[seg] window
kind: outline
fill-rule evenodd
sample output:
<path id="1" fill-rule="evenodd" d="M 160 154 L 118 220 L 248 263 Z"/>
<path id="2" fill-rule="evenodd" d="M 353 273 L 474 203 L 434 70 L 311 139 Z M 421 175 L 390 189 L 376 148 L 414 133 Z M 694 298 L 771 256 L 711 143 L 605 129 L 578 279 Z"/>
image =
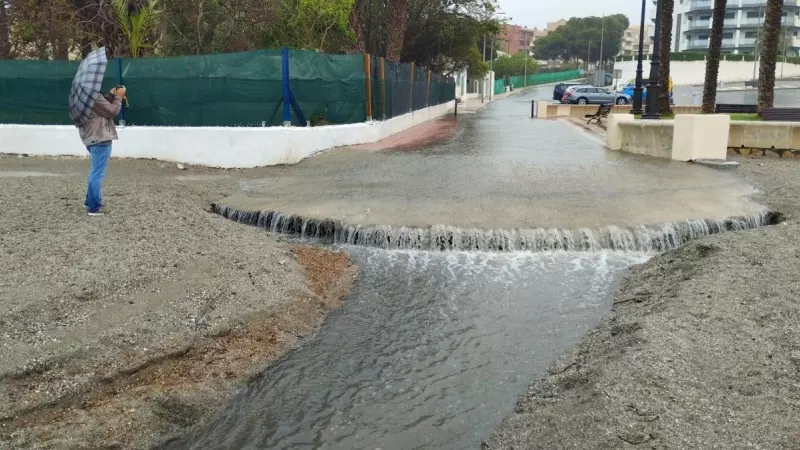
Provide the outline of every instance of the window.
<path id="1" fill-rule="evenodd" d="M 727 33 L 723 33 L 722 37 L 724 38 L 722 39 L 733 39 L 734 32 L 727 32 Z"/>
<path id="2" fill-rule="evenodd" d="M 746 15 L 747 18 L 759 18 L 759 12 L 757 11 L 748 11 Z"/>
<path id="3" fill-rule="evenodd" d="M 725 14 L 725 19 L 735 19 L 736 17 L 736 13 L 734 12 L 730 12 Z"/>
<path id="4" fill-rule="evenodd" d="M 700 20 L 703 21 L 707 21 L 711 19 L 711 16 L 700 16 Z"/>
<path id="5" fill-rule="evenodd" d="M 798 37 L 798 32 L 796 31 L 794 32 L 793 33 L 793 37 Z"/>
<path id="6" fill-rule="evenodd" d="M 745 38 L 749 39 L 752 38 L 756 38 L 757 36 L 757 32 L 755 31 L 749 31 L 745 33 Z"/>
<path id="7" fill-rule="evenodd" d="M 710 39 L 708 34 L 700 34 L 699 36 L 698 34 L 697 40 L 702 41 Z"/>

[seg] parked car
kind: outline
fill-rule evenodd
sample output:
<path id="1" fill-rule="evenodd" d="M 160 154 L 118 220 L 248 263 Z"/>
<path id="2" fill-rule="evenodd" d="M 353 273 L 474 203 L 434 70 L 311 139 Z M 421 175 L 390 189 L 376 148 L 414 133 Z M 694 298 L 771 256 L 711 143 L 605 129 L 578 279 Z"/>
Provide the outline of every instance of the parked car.
<path id="1" fill-rule="evenodd" d="M 555 85 L 554 90 L 553 96 L 553 100 L 561 100 L 565 92 L 569 87 L 574 86 L 579 84 L 577 83 L 560 83 Z"/>
<path id="2" fill-rule="evenodd" d="M 605 88 L 600 88 L 592 86 L 579 86 L 566 90 L 562 103 L 579 104 L 583 105 L 588 104 L 612 104 L 623 105 L 631 103 L 631 98 L 628 94 L 614 92 L 613 90 Z"/>
<path id="3" fill-rule="evenodd" d="M 622 89 L 622 93 L 629 96 L 630 98 L 634 98 L 633 97 L 635 86 L 635 81 L 629 83 Z M 642 87 L 644 88 L 642 94 L 642 99 L 643 103 L 646 102 L 647 96 L 647 90 L 646 88 L 649 81 L 648 79 L 642 79 Z M 670 80 L 670 91 L 669 96 L 671 104 L 674 104 L 674 93 L 672 89 L 671 82 L 671 77 Z"/>

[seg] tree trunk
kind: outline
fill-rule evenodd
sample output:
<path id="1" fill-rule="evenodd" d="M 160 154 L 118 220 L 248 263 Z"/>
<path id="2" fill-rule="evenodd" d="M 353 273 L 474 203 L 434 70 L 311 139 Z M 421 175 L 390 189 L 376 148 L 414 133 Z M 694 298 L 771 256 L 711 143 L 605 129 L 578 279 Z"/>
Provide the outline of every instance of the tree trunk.
<path id="1" fill-rule="evenodd" d="M 350 16 L 350 26 L 356 38 L 356 42 L 353 48 L 353 53 L 366 53 L 366 39 L 364 23 L 365 22 L 366 4 L 369 0 L 356 0 L 356 2 Z"/>
<path id="2" fill-rule="evenodd" d="M 719 66 L 720 62 L 726 6 L 727 0 L 715 0 L 713 13 L 712 32 L 711 30 L 709 51 L 707 55 L 702 108 L 702 112 L 709 114 L 715 112 L 716 98 Z"/>
<path id="3" fill-rule="evenodd" d="M 670 62 L 670 55 L 672 47 L 672 41 L 673 39 L 672 32 L 674 5 L 674 0 L 663 0 L 661 15 L 660 41 L 658 44 L 660 47 L 660 70 L 659 83 L 661 87 L 660 96 L 660 110 L 661 114 L 672 114 L 669 96 Z"/>
<path id="4" fill-rule="evenodd" d="M 769 107 L 773 107 L 776 64 L 776 57 L 778 53 L 778 46 L 781 29 L 781 17 L 784 0 L 767 0 L 763 30 L 764 36 L 760 53 L 761 62 L 760 60 L 758 87 L 758 110 L 760 111 Z"/>
<path id="5" fill-rule="evenodd" d="M 386 58 L 392 61 L 399 62 L 404 41 L 406 13 L 407 11 L 408 0 L 394 0 L 390 1 L 387 25 L 387 47 Z"/>
<path id="6" fill-rule="evenodd" d="M 11 57 L 10 30 L 6 10 L 6 0 L 0 0 L 0 59 L 10 59 Z"/>

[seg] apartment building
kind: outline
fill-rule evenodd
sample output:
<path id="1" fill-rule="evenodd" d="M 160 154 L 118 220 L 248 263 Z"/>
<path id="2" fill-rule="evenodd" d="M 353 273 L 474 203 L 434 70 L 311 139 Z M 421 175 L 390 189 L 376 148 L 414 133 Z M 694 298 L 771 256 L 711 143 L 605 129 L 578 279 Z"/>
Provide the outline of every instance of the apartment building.
<path id="1" fill-rule="evenodd" d="M 631 56 L 638 55 L 640 31 L 641 26 L 635 25 L 636 26 L 631 26 L 623 33 L 619 55 L 622 56 Z M 645 25 L 644 41 L 643 46 L 643 53 L 646 55 L 651 53 L 653 40 L 651 28 L 649 25 Z"/>
<path id="2" fill-rule="evenodd" d="M 497 36 L 497 39 L 501 45 L 500 49 L 509 55 L 513 55 L 526 50 L 530 52 L 534 40 L 535 30 L 518 25 L 505 24 Z"/>
<path id="3" fill-rule="evenodd" d="M 760 31 L 762 27 L 767 0 L 728 0 L 723 31 L 722 53 L 751 54 L 757 52 L 757 43 L 760 39 Z M 675 0 L 675 7 L 672 33 L 673 39 L 672 52 L 704 52 L 708 50 L 714 0 Z M 784 0 L 782 27 L 783 41 L 786 56 L 800 56 L 800 0 Z M 656 0 L 652 0 L 652 5 L 650 13 L 651 21 L 655 20 Z M 778 54 L 784 54 L 784 48 L 780 48 Z"/>

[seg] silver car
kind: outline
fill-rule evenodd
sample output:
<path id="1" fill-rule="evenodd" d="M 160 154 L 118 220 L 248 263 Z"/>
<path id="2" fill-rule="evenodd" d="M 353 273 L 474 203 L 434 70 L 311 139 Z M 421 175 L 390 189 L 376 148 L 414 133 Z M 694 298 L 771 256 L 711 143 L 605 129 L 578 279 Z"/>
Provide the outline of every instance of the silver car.
<path id="1" fill-rule="evenodd" d="M 616 92 L 607 88 L 601 88 L 593 86 L 584 85 L 571 87 L 565 92 L 563 103 L 578 104 L 584 105 L 587 104 L 612 104 L 623 105 L 631 103 L 631 97 L 625 94 Z"/>

